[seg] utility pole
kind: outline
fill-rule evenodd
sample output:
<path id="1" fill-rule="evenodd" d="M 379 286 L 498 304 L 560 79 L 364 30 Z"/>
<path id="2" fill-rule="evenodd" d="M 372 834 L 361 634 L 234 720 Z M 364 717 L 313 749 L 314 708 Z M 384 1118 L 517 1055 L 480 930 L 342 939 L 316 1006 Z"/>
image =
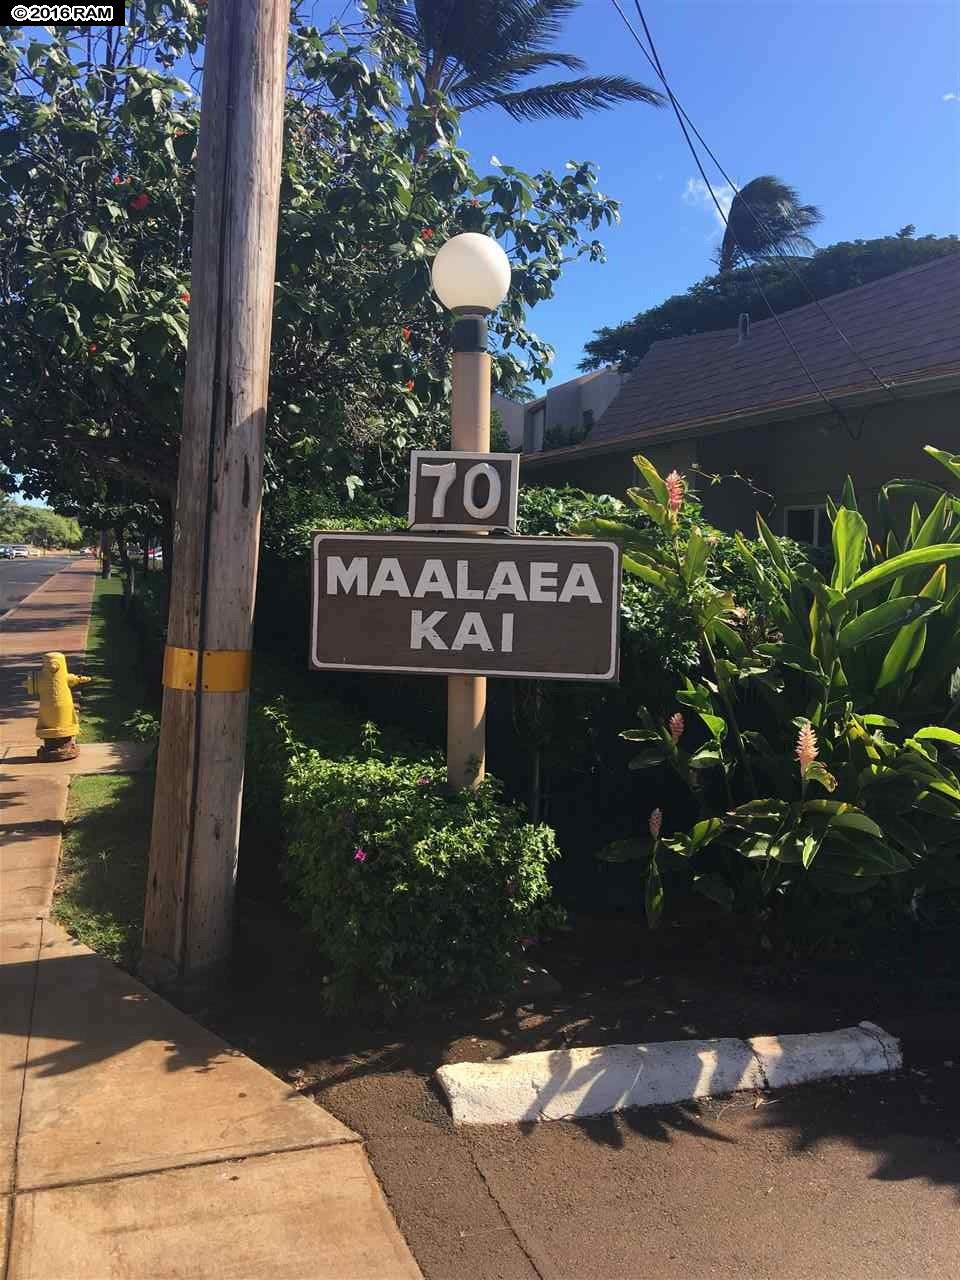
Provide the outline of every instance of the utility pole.
<path id="1" fill-rule="evenodd" d="M 193 240 L 190 337 L 188 347 L 162 715 L 146 903 L 141 970 L 148 980 L 162 984 L 204 977 L 224 963 L 231 947 L 257 564 L 281 163 L 289 0 L 210 0 L 204 63 Z"/>

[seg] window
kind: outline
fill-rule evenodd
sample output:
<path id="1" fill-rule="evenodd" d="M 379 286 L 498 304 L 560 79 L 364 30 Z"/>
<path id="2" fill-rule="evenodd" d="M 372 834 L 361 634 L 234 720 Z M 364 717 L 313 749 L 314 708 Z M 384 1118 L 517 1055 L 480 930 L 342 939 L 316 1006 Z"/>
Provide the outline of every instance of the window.
<path id="1" fill-rule="evenodd" d="M 591 408 L 583 411 L 582 416 L 582 427 L 585 435 L 591 431 L 594 425 L 594 412 Z"/>
<path id="2" fill-rule="evenodd" d="M 831 538 L 831 527 L 824 506 L 797 506 L 786 508 L 784 514 L 784 535 L 796 541 L 819 547 L 829 546 Z"/>
<path id="3" fill-rule="evenodd" d="M 533 409 L 528 409 L 525 416 L 523 450 L 529 452 L 539 451 L 543 448 L 546 412 L 546 402 L 542 402 Z"/>

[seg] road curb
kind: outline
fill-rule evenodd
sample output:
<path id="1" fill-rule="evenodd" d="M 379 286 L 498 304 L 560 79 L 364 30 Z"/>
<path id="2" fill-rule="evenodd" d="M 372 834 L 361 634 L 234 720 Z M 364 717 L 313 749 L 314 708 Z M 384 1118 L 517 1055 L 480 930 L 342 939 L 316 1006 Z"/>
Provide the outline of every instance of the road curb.
<path id="1" fill-rule="evenodd" d="M 664 1105 L 741 1091 L 776 1088 L 835 1077 L 887 1073 L 903 1066 L 899 1041 L 871 1022 L 860 1025 L 823 1033 L 755 1037 L 749 1041 L 737 1039 L 692 1040 L 527 1053 L 492 1062 L 456 1064 L 439 1068 L 435 1075 L 448 1100 L 455 1124 L 502 1124 L 592 1116 L 634 1107 Z"/>

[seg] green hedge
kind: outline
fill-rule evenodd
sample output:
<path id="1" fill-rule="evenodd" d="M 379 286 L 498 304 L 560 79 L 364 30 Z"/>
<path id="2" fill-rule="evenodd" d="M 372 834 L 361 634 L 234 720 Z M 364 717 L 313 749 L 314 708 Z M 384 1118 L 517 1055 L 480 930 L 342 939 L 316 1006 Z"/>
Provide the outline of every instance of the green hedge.
<path id="1" fill-rule="evenodd" d="M 373 724 L 359 722 L 328 706 L 293 714 L 281 702 L 257 706 L 251 716 L 245 810 L 268 815 L 284 848 L 283 872 L 290 904 L 307 922 L 333 972 L 326 993 L 340 1007 L 361 998 L 392 1005 L 458 990 L 474 993 L 506 989 L 520 977 L 525 939 L 560 917 L 551 904 L 546 868 L 558 852 L 551 828 L 526 824 L 521 808 L 505 802 L 499 784 L 490 778 L 473 794 L 449 795 L 441 762 L 421 750 L 388 748 Z M 275 801 L 282 790 L 283 827 L 277 830 Z"/>

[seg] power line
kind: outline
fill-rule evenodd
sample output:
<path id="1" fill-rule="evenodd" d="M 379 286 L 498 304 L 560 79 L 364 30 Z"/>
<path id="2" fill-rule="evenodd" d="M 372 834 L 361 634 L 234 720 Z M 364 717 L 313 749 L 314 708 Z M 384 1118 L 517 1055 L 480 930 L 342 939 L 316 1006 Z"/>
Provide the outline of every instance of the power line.
<path id="1" fill-rule="evenodd" d="M 760 216 L 745 198 L 674 94 L 667 80 L 649 28 L 638 0 L 634 2 L 650 47 L 649 52 L 618 1 L 611 1 L 633 38 L 665 88 L 689 149 L 721 219 L 736 243 L 760 296 L 801 366 L 820 396 L 846 422 L 841 411 L 825 395 L 780 321 L 733 229 L 715 193 L 687 129 L 688 125 L 729 186 L 761 230 L 768 229 Z M 775 243 L 773 248 L 812 302 L 825 317 L 854 356 L 893 400 L 897 399 L 893 388 L 855 347 L 836 321 L 829 313 L 794 266 L 789 256 Z"/>
<path id="2" fill-rule="evenodd" d="M 729 220 L 718 199 L 698 153 L 694 147 L 678 104 L 665 75 L 641 10 L 640 16 L 650 44 L 652 56 L 648 55 L 667 93 L 682 132 L 703 180 L 725 226 L 729 229 Z M 820 386 L 771 304 L 752 265 L 748 261 L 747 266 L 757 290 L 784 338 L 813 387 L 832 413 L 840 412 Z M 646 52 L 641 40 L 623 13 L 618 0 L 612 1 L 640 47 Z M 731 232 L 736 241 L 735 232 Z"/>

